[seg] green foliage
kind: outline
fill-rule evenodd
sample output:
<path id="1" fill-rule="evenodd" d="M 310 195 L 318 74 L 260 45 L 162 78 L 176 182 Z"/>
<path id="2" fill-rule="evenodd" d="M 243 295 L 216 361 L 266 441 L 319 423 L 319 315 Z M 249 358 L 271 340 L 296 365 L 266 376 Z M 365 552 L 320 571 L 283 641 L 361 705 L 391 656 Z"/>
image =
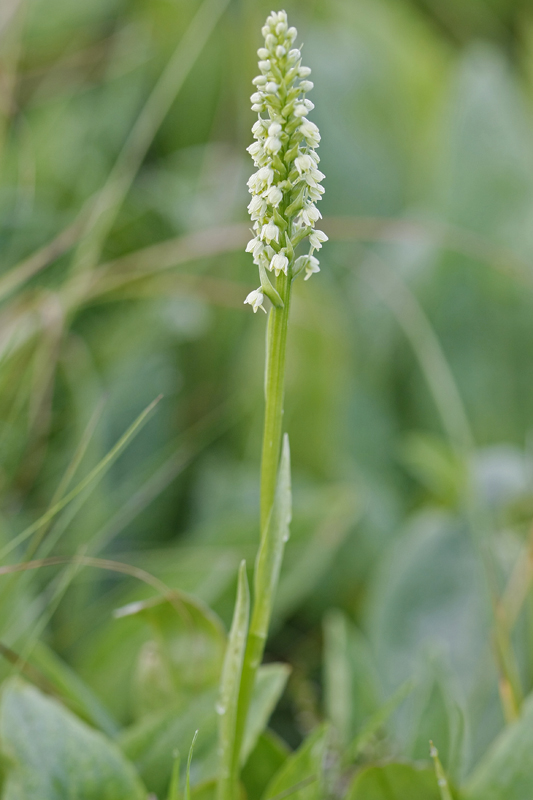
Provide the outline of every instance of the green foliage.
<path id="1" fill-rule="evenodd" d="M 435 775 L 432 769 L 420 769 L 407 764 L 387 764 L 389 765 L 371 767 L 364 770 L 356 777 L 347 795 L 347 800 L 401 800 L 407 796 L 413 800 L 440 800 L 440 795 Z"/>
<path id="2" fill-rule="evenodd" d="M 55 701 L 44 696 L 34 688 L 16 679 L 4 685 L 0 713 L 0 731 L 3 755 L 8 764 L 3 796 L 8 800 L 30 800 L 38 797 L 44 800 L 62 800 L 66 797 L 77 797 L 89 800 L 144 800 L 146 793 L 133 768 L 112 742 L 80 721 Z"/>
<path id="3" fill-rule="evenodd" d="M 241 789 L 248 799 L 439 800 L 428 740 L 435 741 L 454 798 L 462 800 L 531 800 L 531 699 L 515 708 L 512 683 L 527 698 L 533 687 L 530 536 L 533 503 L 530 431 L 533 376 L 531 209 L 533 205 L 533 7 L 520 1 L 293 0 L 286 10 L 305 44 L 304 59 L 313 68 L 313 116 L 321 130 L 320 168 L 326 173 L 323 227 L 331 239 L 322 251 L 321 274 L 295 286 L 288 332 L 284 427 L 290 434 L 292 478 L 285 451 L 277 519 L 264 541 L 255 576 L 257 647 L 262 656 L 243 731 Z M 263 404 L 264 321 L 247 313 L 242 301 L 256 284 L 246 244 L 250 82 L 268 4 L 218 0 L 32 0 L 0 3 L 0 552 L 1 797 L 11 800 L 83 797 L 185 799 L 188 753 L 198 729 L 189 775 L 192 800 L 215 800 L 218 769 L 216 704 L 241 559 L 254 564 L 258 545 L 258 476 Z M 31 557 L 34 568 L 7 574 Z M 176 749 L 182 765 L 171 788 Z M 162 394 L 152 414 L 142 413 Z"/>
<path id="4" fill-rule="evenodd" d="M 461 793 L 461 799 L 468 800 L 525 800 L 530 796 L 533 779 L 533 769 L 530 756 L 533 739 L 533 698 L 529 698 L 525 703 L 522 717 L 503 731 L 488 750 L 476 767 Z"/>
<path id="5" fill-rule="evenodd" d="M 272 800 L 280 796 L 289 796 L 297 800 L 317 800 L 323 796 L 324 762 L 328 738 L 328 728 L 323 726 L 309 736 L 295 753 L 291 754 L 271 780 L 262 796 L 262 800 Z"/>

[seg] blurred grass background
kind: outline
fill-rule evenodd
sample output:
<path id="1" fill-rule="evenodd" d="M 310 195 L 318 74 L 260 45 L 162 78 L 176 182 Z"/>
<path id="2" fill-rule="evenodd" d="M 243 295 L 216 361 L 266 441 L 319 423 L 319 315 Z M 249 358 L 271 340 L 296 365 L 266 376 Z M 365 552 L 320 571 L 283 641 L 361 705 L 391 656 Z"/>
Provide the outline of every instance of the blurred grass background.
<path id="1" fill-rule="evenodd" d="M 438 729 L 443 762 L 452 770 L 459 728 L 467 744 L 466 771 L 502 726 L 489 596 L 516 602 L 515 651 L 523 691 L 533 684 L 533 623 L 528 574 L 521 570 L 533 514 L 531 400 L 533 393 L 532 261 L 533 253 L 533 7 L 525 0 L 295 0 L 285 5 L 312 70 L 326 192 L 321 208 L 331 241 L 323 248 L 321 275 L 297 286 L 291 325 L 286 420 L 292 446 L 295 511 L 269 657 L 290 661 L 294 671 L 273 726 L 294 745 L 322 714 L 323 615 L 336 606 L 353 620 L 354 695 L 361 722 L 403 681 L 415 674 L 418 686 L 397 723 L 397 751 L 418 758 L 426 757 L 428 733 Z M 248 106 L 261 26 L 271 6 L 259 0 L 3 0 L 0 10 L 0 304 L 0 544 L 8 561 L 72 554 L 106 557 L 141 567 L 171 585 L 196 593 L 229 620 L 239 558 L 252 563 L 256 547 L 265 319 L 247 312 L 242 300 L 256 284 L 255 269 L 247 255 L 246 180 L 253 168 L 246 152 L 254 117 Z M 112 609 L 154 592 L 131 578 L 67 565 L 30 572 L 15 581 L 3 577 L 1 642 L 29 655 L 40 638 L 88 682 L 124 724 L 135 716 L 136 654 L 148 634 L 132 620 L 113 620 Z M 70 464 L 70 489 L 102 459 L 145 407 L 162 394 L 151 418 L 110 468 L 34 537 L 10 551 L 8 544 L 64 493 Z M 332 616 L 325 639 L 333 648 L 339 619 Z"/>

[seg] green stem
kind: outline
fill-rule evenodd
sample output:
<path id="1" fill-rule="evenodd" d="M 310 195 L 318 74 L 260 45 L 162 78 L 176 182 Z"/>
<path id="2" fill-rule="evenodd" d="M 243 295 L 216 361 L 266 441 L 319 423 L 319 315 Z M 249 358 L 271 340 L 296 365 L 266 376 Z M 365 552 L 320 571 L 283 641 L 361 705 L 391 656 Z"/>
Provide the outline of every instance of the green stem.
<path id="1" fill-rule="evenodd" d="M 265 384 L 265 413 L 263 447 L 261 471 L 261 541 L 263 545 L 275 496 L 281 448 L 286 347 L 292 276 L 292 265 L 289 266 L 288 277 L 281 273 L 277 280 L 276 288 L 284 303 L 283 308 L 271 307 L 267 330 Z M 269 625 L 270 607 L 265 616 L 262 599 L 255 595 L 241 677 L 235 735 L 235 753 L 240 754 L 251 700 L 257 672 L 262 660 Z"/>
<path id="2" fill-rule="evenodd" d="M 265 532 L 274 498 L 280 454 L 283 417 L 283 412 L 286 344 L 292 279 L 290 267 L 288 277 L 281 273 L 277 280 L 276 288 L 284 304 L 283 308 L 272 307 L 268 320 L 265 375 L 265 410 L 261 474 L 260 515 L 261 537 Z"/>

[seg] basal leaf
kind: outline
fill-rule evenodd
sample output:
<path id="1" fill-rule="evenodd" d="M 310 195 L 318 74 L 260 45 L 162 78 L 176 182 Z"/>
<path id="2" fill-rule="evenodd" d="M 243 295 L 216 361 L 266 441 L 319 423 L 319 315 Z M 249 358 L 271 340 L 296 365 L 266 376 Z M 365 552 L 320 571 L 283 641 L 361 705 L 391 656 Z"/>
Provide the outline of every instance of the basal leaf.
<path id="1" fill-rule="evenodd" d="M 530 696 L 525 704 L 521 718 L 516 722 L 506 727 L 485 754 L 461 793 L 461 800 L 529 800 L 533 795 L 533 696 Z"/>
<path id="2" fill-rule="evenodd" d="M 191 782 L 194 789 L 199 783 L 212 780 L 216 777 L 218 764 L 217 745 L 217 716 L 215 708 L 219 690 L 215 687 L 200 695 L 192 696 L 187 704 L 174 705 L 146 715 L 139 721 L 125 730 L 118 740 L 126 755 L 135 765 L 148 789 L 160 796 L 164 796 L 170 783 L 174 752 L 177 748 L 182 755 L 188 752 L 192 738 L 198 728 L 199 734 L 195 747 L 191 770 Z M 271 712 L 285 684 L 288 669 L 283 665 L 265 665 L 259 669 L 244 740 L 246 748 L 252 748 L 260 732 L 266 725 Z"/>
<path id="3" fill-rule="evenodd" d="M 261 666 L 258 670 L 254 687 L 254 693 L 252 697 L 250 713 L 247 721 L 241 755 L 242 762 L 245 763 L 267 725 L 273 711 L 285 688 L 290 672 L 290 666 L 283 664 L 272 663 Z"/>
<path id="4" fill-rule="evenodd" d="M 187 705 L 172 706 L 145 716 L 140 721 L 124 731 L 119 740 L 120 745 L 127 756 L 136 766 L 148 789 L 159 796 L 164 796 L 170 782 L 174 753 L 176 749 L 182 754 L 188 753 L 195 731 L 199 729 L 199 735 L 196 743 L 191 778 L 193 784 L 201 780 L 213 777 L 216 771 L 216 715 L 215 708 L 218 692 L 216 687 L 202 694 L 191 697 Z"/>
<path id="5" fill-rule="evenodd" d="M 323 800 L 323 765 L 327 742 L 328 726 L 322 726 L 307 738 L 297 751 L 290 756 L 270 782 L 261 800 L 273 800 L 280 795 L 289 797 L 293 800 Z"/>
<path id="6" fill-rule="evenodd" d="M 289 749 L 285 743 L 270 730 L 266 730 L 260 736 L 243 769 L 241 776 L 246 792 L 248 800 L 260 800 L 266 788 L 276 773 L 278 773 L 290 754 Z"/>
<path id="7" fill-rule="evenodd" d="M 379 706 L 379 691 L 376 679 L 376 670 L 372 663 L 368 645 L 361 634 L 342 611 L 335 609 L 326 614 L 324 630 L 324 667 L 325 701 L 328 718 L 334 724 L 343 746 L 350 741 Z"/>
<path id="8" fill-rule="evenodd" d="M 373 766 L 363 770 L 356 776 L 345 800 L 440 800 L 440 795 L 434 771 L 430 768 L 419 769 L 414 765 L 399 763 L 393 763 L 382 766 Z"/>
<path id="9" fill-rule="evenodd" d="M 2 753 L 8 764 L 3 796 L 4 800 L 100 800 L 145 800 L 146 792 L 134 769 L 113 742 L 78 719 L 60 704 L 19 679 L 13 679 L 6 684 L 3 691 L 0 713 L 0 732 Z"/>
<path id="10" fill-rule="evenodd" d="M 169 702 L 173 704 L 181 700 L 185 704 L 192 694 L 198 694 L 218 684 L 226 640 L 223 625 L 215 613 L 204 603 L 197 598 L 184 592 L 174 591 L 167 597 L 132 603 L 118 610 L 116 617 L 138 616 L 146 620 L 152 629 L 154 640 L 141 650 L 137 667 L 136 678 L 137 704 L 140 714 L 168 707 Z"/>

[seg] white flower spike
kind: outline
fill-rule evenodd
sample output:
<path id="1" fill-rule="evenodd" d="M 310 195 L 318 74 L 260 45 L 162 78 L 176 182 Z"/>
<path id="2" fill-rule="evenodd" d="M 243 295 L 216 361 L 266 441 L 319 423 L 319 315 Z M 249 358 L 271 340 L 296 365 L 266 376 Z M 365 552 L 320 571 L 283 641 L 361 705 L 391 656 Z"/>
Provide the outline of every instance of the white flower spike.
<path id="1" fill-rule="evenodd" d="M 245 250 L 252 253 L 254 262 L 265 277 L 265 268 L 275 273 L 278 291 L 304 269 L 298 266 L 305 263 L 305 280 L 319 270 L 319 261 L 313 254 L 327 239 L 326 235 L 313 227 L 322 216 L 314 204 L 321 199 L 324 189 L 320 184 L 325 175 L 318 169 L 319 157 L 315 151 L 320 142 L 320 134 L 317 126 L 307 118 L 315 105 L 304 96 L 313 88 L 309 67 L 301 66 L 301 51 L 293 46 L 298 32 L 288 25 L 286 11 L 271 12 L 262 29 L 266 44 L 258 50 L 260 75 L 253 79 L 254 92 L 251 96 L 252 110 L 258 112 L 258 119 L 251 129 L 256 141 L 247 148 L 258 170 L 247 181 L 252 198 L 248 208 L 253 224 L 254 237 Z M 270 283 L 250 293 L 244 302 L 253 306 L 254 313 L 263 305 L 264 294 L 273 295 Z M 295 248 L 307 238 L 310 252 L 296 261 Z"/>

